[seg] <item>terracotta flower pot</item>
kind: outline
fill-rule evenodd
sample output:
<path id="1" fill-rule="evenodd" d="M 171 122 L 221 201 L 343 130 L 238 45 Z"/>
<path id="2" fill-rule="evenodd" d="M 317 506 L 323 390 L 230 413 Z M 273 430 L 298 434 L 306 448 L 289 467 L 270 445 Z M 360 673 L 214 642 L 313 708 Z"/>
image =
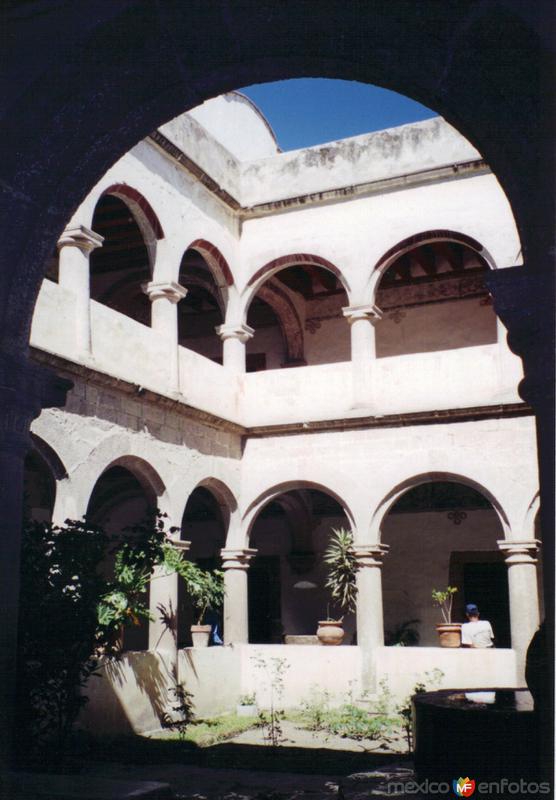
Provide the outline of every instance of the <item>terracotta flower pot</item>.
<path id="1" fill-rule="evenodd" d="M 340 621 L 332 620 L 318 621 L 317 637 L 321 645 L 339 645 L 342 643 L 344 636 L 344 630 Z"/>
<path id="2" fill-rule="evenodd" d="M 461 623 L 441 623 L 436 626 L 439 637 L 439 643 L 441 647 L 458 648 L 461 646 Z"/>
<path id="3" fill-rule="evenodd" d="M 193 647 L 207 647 L 209 643 L 210 634 L 211 630 L 211 625 L 191 625 L 191 632 Z"/>

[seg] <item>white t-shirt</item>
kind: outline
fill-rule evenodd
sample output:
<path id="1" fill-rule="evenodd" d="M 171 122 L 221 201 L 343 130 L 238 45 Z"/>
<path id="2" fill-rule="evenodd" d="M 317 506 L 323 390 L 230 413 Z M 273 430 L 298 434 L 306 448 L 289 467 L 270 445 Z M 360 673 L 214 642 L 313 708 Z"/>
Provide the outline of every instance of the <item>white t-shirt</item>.
<path id="1" fill-rule="evenodd" d="M 492 641 L 494 637 L 493 631 L 490 623 L 486 620 L 478 620 L 461 624 L 461 639 L 462 645 L 469 645 L 478 648 L 485 648 L 492 647 Z"/>

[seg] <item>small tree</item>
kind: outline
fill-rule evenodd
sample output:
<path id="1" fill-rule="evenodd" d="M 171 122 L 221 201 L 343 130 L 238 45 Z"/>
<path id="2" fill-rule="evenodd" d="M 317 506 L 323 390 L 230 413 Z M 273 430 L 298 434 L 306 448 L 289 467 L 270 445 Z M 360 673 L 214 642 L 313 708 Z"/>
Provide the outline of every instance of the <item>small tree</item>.
<path id="1" fill-rule="evenodd" d="M 99 654 L 117 656 L 121 651 L 123 629 L 150 617 L 145 595 L 154 565 L 164 562 L 168 547 L 164 515 L 156 512 L 139 525 L 125 530 L 123 540 L 120 536 L 111 543 L 104 531 L 86 520 L 66 520 L 63 527 L 44 522 L 23 521 L 18 656 L 18 674 L 17 733 L 21 743 L 21 753 L 27 755 L 30 743 L 38 747 L 47 744 L 53 748 L 52 756 L 61 754 L 68 734 L 81 708 L 88 700 L 81 690 L 97 668 Z M 109 580 L 102 574 L 101 566 L 109 552 L 115 553 L 114 577 Z"/>
<path id="2" fill-rule="evenodd" d="M 114 577 L 107 583 L 107 589 L 100 599 L 98 605 L 98 629 L 97 640 L 106 655 L 118 655 L 122 650 L 124 628 L 140 625 L 141 621 L 152 619 L 148 603 L 147 593 L 154 566 L 167 565 L 169 573 L 174 571 L 167 562 L 170 548 L 166 526 L 167 515 L 156 511 L 147 515 L 142 522 L 124 529 L 124 536 L 118 538 L 111 552 L 115 552 L 114 569 Z M 172 527 L 168 533 L 173 533 L 178 530 Z"/>
<path id="3" fill-rule="evenodd" d="M 434 605 L 440 608 L 445 624 L 451 624 L 451 619 L 453 600 L 453 595 L 458 591 L 456 587 L 447 586 L 445 590 L 439 590 L 433 589 L 432 594 L 432 598 Z"/>
<path id="4" fill-rule="evenodd" d="M 73 723 L 86 699 L 80 691 L 97 666 L 95 652 L 98 641 L 97 605 L 107 585 L 98 568 L 105 557 L 108 540 L 103 530 L 84 521 L 67 520 L 63 528 L 46 522 L 25 520 L 23 528 L 18 649 L 18 665 L 17 734 L 26 750 L 31 742 L 37 746 L 47 741 L 60 753 Z"/>
<path id="5" fill-rule="evenodd" d="M 329 567 L 325 587 L 329 590 L 333 603 L 345 613 L 355 612 L 357 594 L 356 577 L 358 566 L 353 547 L 353 537 L 352 532 L 343 528 L 332 529 L 331 540 L 323 556 L 324 563 Z"/>

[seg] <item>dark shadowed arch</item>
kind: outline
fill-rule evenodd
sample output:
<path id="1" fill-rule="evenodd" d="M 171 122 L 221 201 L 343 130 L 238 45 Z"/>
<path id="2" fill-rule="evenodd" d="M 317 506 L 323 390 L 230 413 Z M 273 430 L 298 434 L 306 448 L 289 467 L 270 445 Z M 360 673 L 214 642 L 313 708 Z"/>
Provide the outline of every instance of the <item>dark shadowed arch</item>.
<path id="1" fill-rule="evenodd" d="M 157 240 L 164 238 L 164 232 L 160 222 L 154 210 L 146 198 L 136 189 L 126 184 L 113 184 L 103 191 L 103 195 L 109 194 L 118 197 L 126 202 L 138 218 L 144 217 L 149 226 L 152 233 Z"/>
<path id="2" fill-rule="evenodd" d="M 234 282 L 233 274 L 226 259 L 217 247 L 204 239 L 197 239 L 191 243 L 187 249 L 192 249 L 197 251 L 203 256 L 212 272 L 218 286 L 232 286 Z"/>

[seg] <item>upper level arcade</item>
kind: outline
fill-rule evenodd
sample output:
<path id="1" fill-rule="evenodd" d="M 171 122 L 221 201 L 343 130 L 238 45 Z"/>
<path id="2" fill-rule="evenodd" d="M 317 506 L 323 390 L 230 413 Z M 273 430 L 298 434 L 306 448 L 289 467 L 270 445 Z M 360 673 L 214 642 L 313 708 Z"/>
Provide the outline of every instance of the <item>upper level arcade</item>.
<path id="1" fill-rule="evenodd" d="M 497 181 L 477 151 L 441 118 L 281 154 L 272 131 L 252 102 L 235 92 L 208 102 L 162 126 L 120 159 L 84 199 L 61 237 L 36 307 L 30 343 L 38 351 L 165 396 L 249 428 L 465 409 L 486 409 L 520 402 L 517 389 L 522 363 L 507 348 L 504 326 L 496 319 L 484 279 L 487 272 L 519 264 L 520 244 L 509 204 Z"/>

